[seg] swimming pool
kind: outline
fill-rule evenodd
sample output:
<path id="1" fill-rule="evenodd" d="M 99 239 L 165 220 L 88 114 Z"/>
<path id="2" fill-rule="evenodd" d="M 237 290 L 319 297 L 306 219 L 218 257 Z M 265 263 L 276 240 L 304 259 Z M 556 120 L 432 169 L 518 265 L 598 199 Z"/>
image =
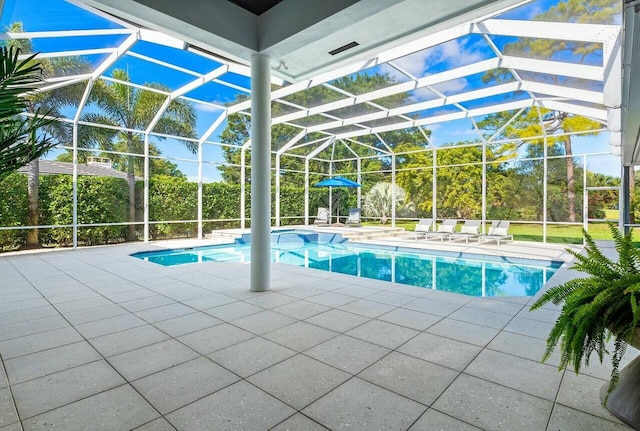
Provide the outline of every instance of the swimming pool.
<path id="1" fill-rule="evenodd" d="M 476 296 L 531 296 L 538 292 L 560 266 L 562 262 L 489 256 L 474 254 L 420 250 L 410 248 L 352 243 L 337 234 L 308 231 L 280 231 L 272 234 L 272 261 L 293 265 L 368 278 Z M 205 262 L 250 262 L 250 235 L 244 235 L 233 244 L 220 245 L 137 253 L 132 256 L 166 266 Z"/>

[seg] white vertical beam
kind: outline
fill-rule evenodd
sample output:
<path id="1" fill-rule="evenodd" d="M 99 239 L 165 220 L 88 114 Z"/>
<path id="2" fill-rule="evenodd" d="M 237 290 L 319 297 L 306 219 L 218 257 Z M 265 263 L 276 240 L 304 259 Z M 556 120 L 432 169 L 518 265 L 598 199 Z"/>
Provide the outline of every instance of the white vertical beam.
<path id="1" fill-rule="evenodd" d="M 270 58 L 263 54 L 254 54 L 251 58 L 251 137 L 252 141 L 251 176 L 251 291 L 267 291 L 270 286 L 271 251 L 270 234 L 271 223 L 270 218 L 271 211 L 270 198 L 271 130 L 270 132 L 271 112 L 270 100 L 271 96 L 270 87 Z"/>
<path id="2" fill-rule="evenodd" d="M 198 228 L 198 239 L 204 239 L 203 232 L 203 143 L 199 142 L 198 145 L 198 189 L 197 194 L 198 206 L 197 210 Z"/>
<path id="3" fill-rule="evenodd" d="M 435 225 L 437 214 L 437 207 L 436 209 L 437 201 L 436 197 L 437 191 L 437 160 L 436 147 L 434 146 L 432 150 L 432 216 L 434 224 Z M 434 286 L 435 289 L 435 283 Z"/>
<path id="4" fill-rule="evenodd" d="M 143 205 L 144 209 L 144 231 L 143 235 L 145 244 L 149 242 L 149 228 L 150 224 L 149 222 L 150 202 L 149 189 L 150 185 L 149 152 L 150 145 L 149 144 L 149 134 L 145 132 L 144 139 L 144 201 Z"/>
<path id="5" fill-rule="evenodd" d="M 304 215 L 305 225 L 309 225 L 309 159 L 305 157 L 305 181 L 304 188 L 305 186 L 304 201 Z"/>
<path id="6" fill-rule="evenodd" d="M 240 215 L 241 229 L 246 229 L 246 197 L 245 199 L 246 191 L 246 150 L 243 145 L 241 149 L 241 157 L 240 180 L 241 191 L 240 194 Z"/>
<path id="7" fill-rule="evenodd" d="M 361 171 L 361 158 L 358 158 L 356 162 L 357 166 L 357 175 L 356 179 L 359 184 L 362 184 Z M 358 187 L 357 190 L 357 208 L 361 208 L 362 188 L 363 187 Z"/>
<path id="8" fill-rule="evenodd" d="M 73 153 L 72 188 L 72 198 L 73 212 L 72 217 L 73 231 L 72 235 L 73 249 L 77 251 L 78 221 L 78 189 L 77 185 L 78 171 L 77 167 L 78 163 L 78 126 L 77 122 L 74 122 L 72 128 L 73 138 Z M 38 163 L 37 159 L 34 163 Z"/>
<path id="9" fill-rule="evenodd" d="M 275 224 L 278 228 L 280 225 L 280 158 L 281 160 L 280 154 L 276 154 L 275 159 L 275 218 Z"/>
<path id="10" fill-rule="evenodd" d="M 397 196 L 396 183 L 396 157 L 394 153 L 391 157 L 392 159 L 392 177 L 391 181 L 392 187 L 392 191 L 391 213 L 392 217 L 391 224 L 392 228 L 395 228 L 396 224 L 396 200 Z"/>
<path id="11" fill-rule="evenodd" d="M 582 155 L 583 163 L 583 229 L 588 232 L 588 201 L 587 178 L 587 159 L 585 154 Z"/>

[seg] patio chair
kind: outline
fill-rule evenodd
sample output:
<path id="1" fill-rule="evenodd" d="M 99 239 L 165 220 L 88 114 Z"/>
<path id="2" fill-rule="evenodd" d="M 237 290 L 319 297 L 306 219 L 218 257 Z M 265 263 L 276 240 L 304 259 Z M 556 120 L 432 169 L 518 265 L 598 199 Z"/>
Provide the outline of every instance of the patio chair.
<path id="1" fill-rule="evenodd" d="M 448 239 L 451 234 L 455 233 L 455 229 L 457 225 L 457 220 L 453 219 L 444 219 L 442 224 L 438 226 L 437 230 L 434 232 L 427 232 L 425 235 L 425 239 L 440 239 L 440 241 L 444 241 L 444 239 Z"/>
<path id="2" fill-rule="evenodd" d="M 359 208 L 350 208 L 349 211 L 349 215 L 345 222 L 345 226 L 358 227 L 360 227 L 361 221 L 361 209 Z"/>
<path id="3" fill-rule="evenodd" d="M 513 235 L 509 234 L 508 229 L 509 229 L 510 221 L 498 220 L 500 221 L 493 221 L 491 226 L 489 229 L 487 234 L 481 235 L 477 238 L 479 243 L 484 242 L 491 242 L 495 241 L 499 246 L 501 241 L 513 241 Z"/>
<path id="4" fill-rule="evenodd" d="M 424 238 L 428 232 L 432 232 L 433 222 L 433 218 L 427 219 L 420 219 L 416 225 L 414 231 L 414 235 L 416 240 L 421 237 Z"/>
<path id="5" fill-rule="evenodd" d="M 314 222 L 314 225 L 324 226 L 328 226 L 330 224 L 329 219 L 329 212 L 327 208 L 323 207 L 319 207 L 317 215 Z"/>
<path id="6" fill-rule="evenodd" d="M 480 231 L 481 221 L 477 220 L 467 220 L 461 228 L 460 232 L 451 234 L 448 239 L 450 241 L 455 240 L 459 240 L 464 239 L 467 244 L 470 239 L 474 239 L 480 237 Z"/>

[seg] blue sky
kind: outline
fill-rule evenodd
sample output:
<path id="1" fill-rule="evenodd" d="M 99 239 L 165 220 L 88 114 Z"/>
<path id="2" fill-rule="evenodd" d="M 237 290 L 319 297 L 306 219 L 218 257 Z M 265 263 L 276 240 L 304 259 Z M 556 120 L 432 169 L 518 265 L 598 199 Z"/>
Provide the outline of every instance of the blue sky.
<path id="1" fill-rule="evenodd" d="M 109 29 L 123 28 L 115 23 L 62 0 L 5 0 L 1 20 L 4 27 L 14 22 L 21 21 L 26 31 Z M 394 61 L 401 68 L 418 77 L 433 74 L 496 56 L 486 42 L 480 35 L 469 35 L 410 55 Z M 145 61 L 131 55 L 125 55 L 106 72 L 107 77 L 115 68 L 127 70 L 132 82 L 139 84 L 159 82 L 172 91 L 193 80 L 195 76 Z M 138 54 L 153 57 L 199 73 L 206 73 L 217 68 L 220 64 L 192 53 L 147 42 L 138 41 L 130 51 Z M 32 41 L 35 50 L 43 52 L 116 46 L 126 39 L 127 35 L 100 36 L 46 39 L 36 39 Z M 471 121 L 467 119 L 429 126 L 433 143 L 438 146 L 453 142 L 478 141 L 478 134 L 473 129 Z M 189 97 L 224 106 L 246 92 L 216 82 L 212 82 L 186 95 Z M 480 76 L 470 76 L 435 85 L 433 90 L 447 95 L 478 89 L 486 85 L 481 82 Z M 503 14 L 500 18 L 511 19 L 529 19 L 556 4 L 559 0 L 538 0 Z M 608 135 L 604 133 L 596 137 L 575 138 L 574 153 L 608 151 Z M 222 111 L 211 105 L 194 103 L 198 118 L 197 133 L 202 134 Z M 171 158 L 195 160 L 195 156 L 188 152 L 177 141 L 165 140 L 155 143 L 164 155 Z M 382 65 L 359 73 L 387 73 L 398 81 L 408 81 L 407 77 L 388 65 Z M 250 89 L 250 79 L 245 76 L 227 73 L 220 80 L 246 89 Z M 437 96 L 427 89 L 419 89 L 410 93 L 410 104 L 432 99 Z M 177 161 L 179 168 L 190 178 L 196 178 L 197 164 Z M 613 175 L 619 175 L 617 163 L 603 163 L 597 170 Z M 207 149 L 205 156 L 217 162 L 222 162 L 221 152 L 213 146 Z M 491 36 L 492 41 L 500 48 L 515 39 Z M 420 118 L 446 112 L 446 108 L 417 113 Z M 107 55 L 94 55 L 86 58 L 95 66 L 104 60 Z M 208 168 L 205 176 L 207 181 L 218 180 L 217 170 Z M 489 100 L 461 103 L 468 109 L 481 106 Z M 586 59 L 588 64 L 601 64 L 602 59 L 596 54 Z M 225 122 L 209 140 L 218 141 L 217 135 L 226 127 Z M 554 60 L 573 61 L 565 55 Z M 520 95 L 509 95 L 507 100 L 516 100 Z M 506 96 L 494 96 L 499 101 Z M 69 109 L 67 115 L 73 115 L 73 109 Z M 55 157 L 54 151 L 47 157 Z"/>

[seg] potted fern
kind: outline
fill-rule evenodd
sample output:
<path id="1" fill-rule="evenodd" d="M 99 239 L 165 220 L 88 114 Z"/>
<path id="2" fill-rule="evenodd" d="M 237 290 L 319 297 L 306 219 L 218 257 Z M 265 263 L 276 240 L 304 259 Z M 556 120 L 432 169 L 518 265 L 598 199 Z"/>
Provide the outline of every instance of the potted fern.
<path id="1" fill-rule="evenodd" d="M 636 428 L 640 428 L 640 372 L 640 360 L 635 360 L 620 373 L 620 364 L 628 346 L 640 347 L 640 333 L 638 326 L 640 319 L 640 249 L 634 246 L 631 233 L 623 235 L 614 224 L 608 223 L 618 256 L 616 261 L 605 256 L 588 233 L 584 230 L 585 255 L 567 249 L 576 259 L 572 269 L 585 273 L 587 277 L 574 279 L 549 289 L 531 307 L 532 312 L 550 302 L 562 306 L 561 313 L 549 335 L 543 361 L 549 358 L 556 346 L 560 345 L 560 370 L 572 365 L 578 374 L 583 363 L 588 366 L 591 355 L 596 352 L 601 363 L 608 352 L 606 343 L 613 337 L 612 371 L 610 382 L 603 388 L 602 397 L 603 403 L 615 415 Z"/>

